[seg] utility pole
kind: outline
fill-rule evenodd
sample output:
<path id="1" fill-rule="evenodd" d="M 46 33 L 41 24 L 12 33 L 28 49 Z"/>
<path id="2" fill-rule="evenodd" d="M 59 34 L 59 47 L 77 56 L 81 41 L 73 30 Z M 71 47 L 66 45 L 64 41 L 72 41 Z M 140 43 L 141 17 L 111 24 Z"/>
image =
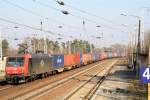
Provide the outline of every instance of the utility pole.
<path id="1" fill-rule="evenodd" d="M 138 56 L 141 51 L 141 42 L 140 38 L 141 32 L 141 20 L 139 18 L 139 23 L 138 36 L 138 46 L 137 44 L 138 48 L 138 52 L 137 50 L 138 54 Z"/>
<path id="2" fill-rule="evenodd" d="M 0 31 L 0 69 L 2 68 L 2 57 L 3 55 L 2 55 L 2 32 Z M 0 29 L 1 30 L 1 29 Z"/>
<path id="3" fill-rule="evenodd" d="M 150 67 L 150 43 L 149 45 L 148 56 L 148 67 Z"/>
<path id="4" fill-rule="evenodd" d="M 128 15 L 134 17 L 135 17 L 139 19 L 138 32 L 138 40 L 137 45 L 135 41 L 135 50 L 136 54 L 135 52 L 136 56 L 135 54 L 136 58 L 135 56 L 136 59 L 134 63 L 135 67 L 136 75 L 137 78 L 139 78 L 139 68 L 141 64 L 141 60 L 140 62 L 141 58 L 140 56 L 141 50 L 141 37 L 140 39 L 141 35 L 141 17 L 133 15 Z M 127 15 L 122 13 L 119 15 L 127 16 Z M 135 36 L 135 40 L 136 42 L 136 38 Z"/>
<path id="5" fill-rule="evenodd" d="M 140 38 L 141 32 L 141 19 L 139 19 L 139 23 L 138 27 L 139 25 L 138 30 L 138 42 L 137 47 L 137 51 L 136 55 L 137 53 L 136 57 L 137 55 L 136 59 L 137 57 L 136 62 L 136 68 L 137 66 L 136 75 L 138 79 L 139 77 L 139 72 L 140 62 L 141 64 L 140 60 L 141 56 L 140 58 L 141 48 L 141 42 Z"/>
<path id="6" fill-rule="evenodd" d="M 148 67 L 150 67 L 150 44 L 148 40 L 149 45 L 148 48 Z M 150 99 L 150 95 L 149 97 L 150 91 L 148 91 L 148 100 Z M 150 83 L 148 83 L 148 87 L 150 87 Z"/>
<path id="7" fill-rule="evenodd" d="M 43 24 L 42 20 L 41 22 L 41 33 L 45 34 L 44 35 L 44 54 L 47 54 L 47 47 L 46 38 L 46 34 L 42 32 L 43 30 L 42 26 Z"/>

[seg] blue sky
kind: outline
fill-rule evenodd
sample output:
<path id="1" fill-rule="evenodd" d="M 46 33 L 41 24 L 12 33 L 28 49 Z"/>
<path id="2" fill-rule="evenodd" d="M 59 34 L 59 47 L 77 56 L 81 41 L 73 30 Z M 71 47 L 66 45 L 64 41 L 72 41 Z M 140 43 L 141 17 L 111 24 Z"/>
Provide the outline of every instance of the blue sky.
<path id="1" fill-rule="evenodd" d="M 138 19 L 130 16 L 122 16 L 119 14 L 124 13 L 131 15 L 142 16 L 142 31 L 146 31 L 149 29 L 150 25 L 150 19 L 149 21 L 150 14 L 149 9 L 150 1 L 148 0 L 64 0 L 64 1 L 66 5 L 65 6 L 61 6 L 57 4 L 55 0 L 4 0 L 0 0 L 0 18 L 8 19 L 9 20 L 23 24 L 35 27 L 40 28 L 40 22 L 42 19 L 43 23 L 43 29 L 48 30 L 50 30 L 55 33 L 59 33 L 63 35 L 63 40 L 60 41 L 72 40 L 67 36 L 73 36 L 74 38 L 78 38 L 82 39 L 87 40 L 93 43 L 97 46 L 100 47 L 104 46 L 108 46 L 114 43 L 121 43 L 126 44 L 129 40 L 129 35 L 132 33 L 136 33 L 137 29 Z M 4 22 L 0 20 L 0 25 L 3 36 L 11 41 L 15 44 L 14 38 L 16 37 L 20 39 L 18 43 L 25 37 L 29 36 L 33 36 L 34 33 L 38 34 L 38 37 L 42 37 L 44 35 L 40 31 L 34 30 L 17 25 Z M 24 8 L 25 9 L 29 10 L 36 14 L 32 14 L 19 8 L 13 6 L 7 2 L 5 1 L 8 1 L 12 3 L 20 6 Z M 49 37 L 50 39 L 55 40 L 59 37 L 58 35 L 54 35 L 47 33 L 46 34 L 50 36 Z M 63 15 L 60 11 L 62 10 L 66 10 L 71 14 L 67 15 Z M 102 32 L 104 37 L 100 40 L 99 40 L 93 37 L 101 36 Z M 49 6 L 50 7 L 42 6 L 37 2 L 45 3 L 43 4 L 45 4 Z M 82 10 L 87 12 L 91 14 L 86 14 L 79 11 L 80 10 Z M 14 30 L 13 26 L 18 26 L 19 28 Z M 83 19 L 85 22 L 85 26 L 82 25 Z M 123 24 L 127 25 L 127 27 L 120 26 Z M 63 28 L 58 28 L 59 25 L 63 26 Z M 95 27 L 98 25 L 102 26 L 99 28 Z M 81 33 L 81 38 L 80 36 Z"/>

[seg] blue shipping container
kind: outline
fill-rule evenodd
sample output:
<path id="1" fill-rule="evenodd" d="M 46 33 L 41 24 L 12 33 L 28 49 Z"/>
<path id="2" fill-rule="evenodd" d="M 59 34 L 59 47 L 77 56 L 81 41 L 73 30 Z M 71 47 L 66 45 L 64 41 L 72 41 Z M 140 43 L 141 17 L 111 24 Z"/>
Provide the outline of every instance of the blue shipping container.
<path id="1" fill-rule="evenodd" d="M 52 55 L 53 59 L 53 67 L 54 69 L 63 67 L 64 65 L 64 55 Z"/>
<path id="2" fill-rule="evenodd" d="M 80 64 L 82 64 L 83 60 L 82 62 L 83 57 L 81 52 L 80 55 Z"/>
<path id="3" fill-rule="evenodd" d="M 93 60 L 96 61 L 96 53 L 93 53 Z"/>
<path id="4" fill-rule="evenodd" d="M 99 59 L 99 54 L 97 53 L 93 53 L 93 59 L 94 61 L 98 61 Z"/>

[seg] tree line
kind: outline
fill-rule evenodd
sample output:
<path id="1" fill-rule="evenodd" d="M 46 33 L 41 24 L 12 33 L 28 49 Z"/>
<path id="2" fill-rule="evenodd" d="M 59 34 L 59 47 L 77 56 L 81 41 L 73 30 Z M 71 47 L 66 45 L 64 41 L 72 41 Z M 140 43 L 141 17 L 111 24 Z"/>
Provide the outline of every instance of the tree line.
<path id="1" fill-rule="evenodd" d="M 62 42 L 50 40 L 48 39 L 44 40 L 43 38 L 37 38 L 33 37 L 33 38 L 28 37 L 24 39 L 22 43 L 18 44 L 19 48 L 18 49 L 18 53 L 20 54 L 29 52 L 30 53 L 43 52 L 44 50 L 45 41 L 46 41 L 47 49 L 48 50 L 46 50 L 48 54 L 57 54 L 62 53 L 66 54 L 73 53 L 81 53 L 79 52 L 87 53 L 93 51 L 94 51 L 95 47 L 94 45 L 89 43 L 88 41 L 75 39 L 71 41 Z"/>
<path id="2" fill-rule="evenodd" d="M 112 45 L 111 46 L 107 48 L 105 47 L 101 48 L 97 48 L 92 44 L 87 41 L 83 40 L 75 39 L 71 41 L 67 41 L 63 42 L 51 40 L 50 39 L 46 39 L 47 49 L 47 53 L 50 54 L 61 54 L 78 53 L 88 53 L 93 52 L 106 51 L 108 51 L 106 52 L 111 51 L 115 52 L 116 51 L 120 53 L 120 54 L 123 53 L 126 47 L 126 46 L 120 44 L 116 44 Z M 15 49 L 9 47 L 10 45 L 6 39 L 2 40 L 2 44 L 3 56 L 13 55 L 18 54 L 31 53 L 33 54 L 39 52 L 44 52 L 44 42 L 45 42 L 43 38 L 27 37 L 20 43 L 19 43 Z"/>

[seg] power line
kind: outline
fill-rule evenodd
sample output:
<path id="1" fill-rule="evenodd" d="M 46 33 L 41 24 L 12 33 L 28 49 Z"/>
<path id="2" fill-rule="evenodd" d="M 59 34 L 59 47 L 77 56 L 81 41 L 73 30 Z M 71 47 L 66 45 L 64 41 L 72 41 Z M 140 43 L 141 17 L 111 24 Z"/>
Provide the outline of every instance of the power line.
<path id="1" fill-rule="evenodd" d="M 60 10 L 47 4 L 43 3 L 39 1 L 35 0 L 34 2 L 40 5 L 45 7 L 50 8 L 56 11 L 60 11 Z M 83 20 L 83 18 L 84 17 L 78 16 L 70 13 L 68 14 L 76 18 Z M 99 24 L 99 23 L 90 19 L 86 18 L 84 18 L 86 20 L 90 22 L 95 24 Z M 117 29 L 119 28 L 114 28 L 110 26 L 106 25 L 102 25 L 104 26 L 105 29 L 105 27 L 111 29 Z M 55 1 L 57 0 L 53 0 Z"/>
<path id="2" fill-rule="evenodd" d="M 14 3 L 7 1 L 9 0 L 5 0 L 3 1 L 9 4 L 22 10 L 32 14 L 36 16 L 38 16 L 42 18 L 45 17 L 43 18 L 47 18 L 45 16 L 41 16 L 41 15 L 32 11 L 22 7 Z M 56 8 L 56 9 L 55 8 L 48 5 L 40 2 L 38 1 L 39 2 L 35 1 L 38 3 L 43 6 L 50 8 L 55 9 L 55 10 L 60 11 L 60 10 Z M 96 21 L 91 20 L 87 18 L 84 18 L 86 20 L 90 22 L 98 24 Z M 71 15 L 79 19 L 79 18 L 83 20 L 84 19 L 82 17 L 71 14 L 69 15 Z M 77 29 L 79 29 L 79 28 L 65 24 L 63 22 L 63 26 L 64 25 L 74 28 L 73 27 Z M 110 29 L 116 29 L 111 27 L 111 26 L 102 25 L 105 26 L 104 29 L 106 27 Z"/>
<path id="3" fill-rule="evenodd" d="M 88 15 L 95 17 L 106 22 L 114 24 L 114 22 L 110 20 L 105 18 L 92 13 L 86 11 L 73 6 L 69 5 L 65 3 L 64 6 L 66 5 L 68 7 L 75 10 L 85 14 Z M 53 0 L 53 1 L 58 2 L 57 0 Z"/>
<path id="4" fill-rule="evenodd" d="M 40 5 L 45 7 L 50 8 L 57 11 L 62 11 L 60 10 L 49 5 L 48 5 L 36 0 L 34 0 L 34 2 Z M 71 15 L 79 19 L 83 19 L 82 18 L 73 14 L 69 13 Z M 91 22 L 96 23 L 90 20 L 86 19 L 87 20 Z"/>
<path id="5" fill-rule="evenodd" d="M 0 19 L 1 21 L 8 22 L 9 23 L 18 25 L 24 27 L 29 28 L 35 30 L 41 31 L 41 30 L 41 28 L 38 28 L 27 25 L 18 23 L 7 19 L 1 18 Z M 44 32 L 50 33 L 51 34 L 56 35 L 54 32 L 47 30 L 42 30 Z"/>
<path id="6" fill-rule="evenodd" d="M 27 25 L 16 22 L 6 19 L 0 17 L 0 20 L 5 22 L 17 25 L 22 26 L 22 27 L 31 29 L 40 31 L 48 33 L 54 35 L 61 36 L 59 35 L 70 38 L 70 34 L 69 36 L 67 35 L 56 33 L 49 30 L 46 30 L 42 29 L 41 31 L 41 28 L 38 28 Z"/>
<path id="7" fill-rule="evenodd" d="M 41 14 L 34 12 L 25 8 L 21 6 L 11 2 L 7 0 L 3 0 L 3 2 L 4 2 L 15 7 L 20 9 L 35 16 L 37 16 L 43 19 L 46 18 L 44 19 L 49 18 L 49 17 L 42 16 Z M 51 19 L 53 19 L 51 21 L 60 23 L 71 28 L 79 29 L 79 27 L 77 27 L 63 23 L 54 19 L 50 18 Z M 39 3 L 44 6 L 47 6 L 45 4 L 38 2 Z M 56 10 L 60 10 L 59 9 L 55 9 L 54 7 L 50 7 Z"/>
<path id="8" fill-rule="evenodd" d="M 92 23 L 99 24 L 99 23 L 95 21 L 84 17 L 84 21 L 85 20 L 87 20 L 87 21 Z M 106 28 L 109 29 L 107 28 L 112 29 L 117 29 L 119 28 L 115 28 L 107 25 L 101 25 L 99 25 L 104 27 L 102 28 Z M 83 20 L 83 18 L 80 16 L 75 15 L 71 14 L 69 14 L 77 18 L 79 18 Z"/>
<path id="9" fill-rule="evenodd" d="M 82 13 L 92 16 L 93 16 L 101 20 L 114 24 L 113 22 L 109 20 L 102 17 L 96 15 L 88 12 L 75 7 L 68 5 L 67 6 L 81 12 Z"/>
<path id="10" fill-rule="evenodd" d="M 34 2 L 41 5 L 52 9 L 58 11 L 59 11 L 61 10 L 52 6 L 41 2 L 36 0 L 33 0 Z"/>
<path id="11" fill-rule="evenodd" d="M 20 9 L 33 15 L 38 16 L 42 18 L 44 18 L 44 16 L 42 16 L 39 14 L 27 9 L 23 8 L 23 7 L 16 4 L 8 1 L 9 0 L 4 0 L 2 1 L 10 5 L 11 5 Z"/>
<path id="12" fill-rule="evenodd" d="M 31 14 L 36 15 L 34 16 L 39 16 L 41 18 L 48 18 L 44 16 L 43 16 L 40 14 L 36 13 L 32 11 L 22 7 L 23 6 L 18 5 L 7 0 L 3 0 L 3 2 L 5 2 L 9 4 L 22 10 Z M 33 1 L 36 3 L 40 4 L 42 6 L 50 8 L 57 11 L 61 11 L 60 10 L 56 8 L 49 5 L 43 3 L 39 1 Z M 89 19 L 87 18 L 83 18 L 86 20 L 93 23 L 98 24 L 97 22 Z M 70 15 L 79 19 L 82 19 L 83 21 L 82 17 L 72 14 L 70 14 Z M 67 25 L 63 23 L 62 24 L 73 28 L 80 29 L 73 26 Z M 114 29 L 116 29 L 111 27 L 111 26 L 102 25 L 108 28 Z M 55 19 L 55 21 L 56 21 L 56 20 Z M 58 21 L 57 20 L 57 22 L 58 22 Z M 60 22 L 59 21 L 59 23 L 60 23 Z"/>
<path id="13" fill-rule="evenodd" d="M 44 7 L 50 8 L 56 11 L 60 11 L 59 12 L 62 10 L 56 8 L 49 5 L 36 0 L 33 0 L 34 2 Z M 71 13 L 70 15 L 72 15 Z"/>
<path id="14" fill-rule="evenodd" d="M 56 11 L 61 11 L 61 10 L 51 6 L 43 3 L 39 1 L 35 0 L 34 1 L 34 2 L 40 5 L 45 7 L 50 8 Z M 69 15 L 70 15 L 76 18 L 83 20 L 83 19 L 82 17 L 69 13 Z M 89 19 L 85 18 L 84 18 L 85 19 L 90 22 L 97 24 L 98 24 L 98 23 Z"/>

